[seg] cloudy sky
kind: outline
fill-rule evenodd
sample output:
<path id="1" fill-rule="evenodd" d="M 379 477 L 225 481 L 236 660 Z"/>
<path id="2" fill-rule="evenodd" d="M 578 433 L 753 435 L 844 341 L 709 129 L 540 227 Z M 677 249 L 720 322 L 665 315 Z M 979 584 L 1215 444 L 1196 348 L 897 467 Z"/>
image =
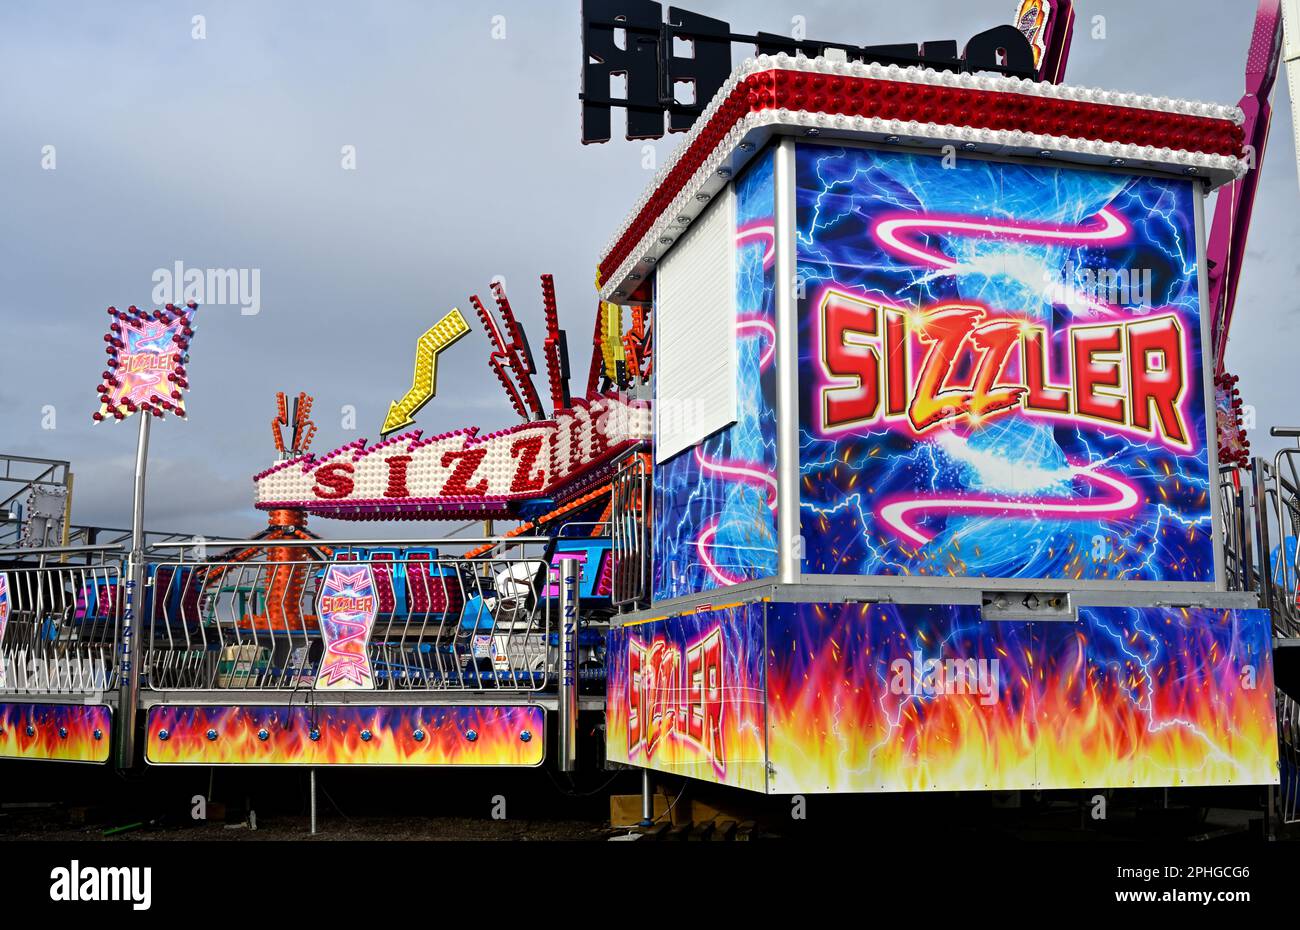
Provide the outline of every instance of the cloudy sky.
<path id="1" fill-rule="evenodd" d="M 553 272 L 577 370 L 584 373 L 597 255 L 649 177 L 641 143 L 579 144 L 579 0 L 373 0 L 208 0 L 104 3 L 89 1 L 0 5 L 0 451 L 71 460 L 76 473 L 75 522 L 128 525 L 135 424 L 91 426 L 109 305 L 149 304 L 155 270 L 172 266 L 258 269 L 261 312 L 244 316 L 235 306 L 204 309 L 192 353 L 190 421 L 155 424 L 147 514 L 150 528 L 191 533 L 253 533 L 265 523 L 251 507 L 251 475 L 274 460 L 270 429 L 275 390 L 314 393 L 321 450 L 377 432 L 389 403 L 407 389 L 414 341 L 432 322 L 500 275 L 535 342 L 542 330 L 538 275 Z M 1068 78 L 1071 83 L 1228 103 L 1239 99 L 1255 3 L 1243 0 L 1077 0 L 1078 20 Z M 1228 357 L 1257 413 L 1256 450 L 1273 449 L 1267 427 L 1296 422 L 1297 242 L 1300 213 L 1289 98 L 1283 81 Z M 1014 0 L 686 0 L 687 8 L 730 21 L 738 32 L 789 32 L 793 16 L 803 16 L 810 37 L 864 44 L 966 38 L 1013 15 Z M 441 361 L 439 395 L 419 418 L 427 432 L 473 424 L 496 429 L 514 420 L 485 362 L 486 339 L 477 329 Z M 342 168 L 342 147 L 355 146 L 356 170 Z M 347 405 L 357 409 L 357 431 L 342 428 Z M 193 16 L 205 16 L 206 38 L 193 39 Z M 317 530 L 344 535 L 350 527 L 318 521 Z M 680 137 L 654 146 L 662 158 Z M 53 145 L 54 171 L 42 166 Z"/>

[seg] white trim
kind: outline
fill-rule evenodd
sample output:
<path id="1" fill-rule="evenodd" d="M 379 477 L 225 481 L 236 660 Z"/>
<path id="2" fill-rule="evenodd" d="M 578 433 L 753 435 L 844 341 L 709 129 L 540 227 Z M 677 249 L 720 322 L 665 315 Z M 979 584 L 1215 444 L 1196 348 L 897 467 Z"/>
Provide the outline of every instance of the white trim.
<path id="1" fill-rule="evenodd" d="M 753 113 L 742 119 L 698 169 L 601 289 L 601 299 L 617 303 L 626 302 L 625 283 L 638 264 L 664 253 L 658 241 L 670 232 L 680 233 L 683 227 L 677 218 L 690 215 L 697 208 L 696 195 L 708 192 L 711 185 L 720 187 L 717 173 L 743 140 L 752 133 L 773 127 L 827 133 L 826 138 L 844 137 L 882 142 L 892 138 L 976 145 L 982 151 L 1013 155 L 1030 155 L 1042 152 L 1075 156 L 1071 161 L 1104 165 L 1119 159 L 1130 169 L 1192 169 L 1220 183 L 1245 174 L 1247 162 L 1233 157 L 1159 149 L 1149 146 L 1081 140 L 1007 130 L 980 129 L 876 118 L 836 116 L 778 109 Z"/>
<path id="2" fill-rule="evenodd" d="M 707 437 L 735 423 L 738 417 L 736 309 L 736 199 L 733 185 L 727 185 L 665 257 L 655 276 L 655 370 L 653 403 L 655 464 L 659 465 L 699 444 Z"/>

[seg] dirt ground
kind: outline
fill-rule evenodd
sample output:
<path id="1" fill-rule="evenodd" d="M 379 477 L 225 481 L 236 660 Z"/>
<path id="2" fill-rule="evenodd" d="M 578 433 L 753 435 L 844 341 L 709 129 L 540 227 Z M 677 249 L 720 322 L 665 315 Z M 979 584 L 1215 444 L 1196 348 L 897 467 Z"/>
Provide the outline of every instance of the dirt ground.
<path id="1" fill-rule="evenodd" d="M 478 818 L 448 817 L 417 818 L 319 816 L 317 835 L 311 835 L 308 818 L 287 816 L 258 818 L 256 831 L 241 824 L 207 823 L 186 826 L 144 823 L 139 825 L 98 823 L 77 825 L 69 822 L 67 812 L 37 810 L 0 813 L 0 841 L 87 841 L 128 842 L 140 840 L 213 841 L 350 841 L 354 840 L 417 841 L 604 841 L 626 830 L 611 830 L 607 824 L 569 820 L 516 820 L 495 821 Z"/>

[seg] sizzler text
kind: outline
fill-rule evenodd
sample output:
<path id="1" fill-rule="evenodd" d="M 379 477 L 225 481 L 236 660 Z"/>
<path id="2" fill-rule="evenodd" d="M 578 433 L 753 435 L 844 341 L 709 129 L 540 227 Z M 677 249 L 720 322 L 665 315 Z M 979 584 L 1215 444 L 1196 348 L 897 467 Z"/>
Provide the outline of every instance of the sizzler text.
<path id="1" fill-rule="evenodd" d="M 719 773 L 725 774 L 725 754 L 723 744 L 723 657 L 721 628 L 717 627 L 682 647 L 660 636 L 647 643 L 630 636 L 628 657 L 629 685 L 627 692 L 628 736 L 629 754 L 643 749 L 645 759 L 652 759 L 665 739 L 682 741 L 701 750 Z"/>
<path id="2" fill-rule="evenodd" d="M 981 305 L 955 301 L 914 311 L 876 302 L 832 288 L 825 291 L 815 306 L 818 362 L 823 376 L 817 392 L 818 420 L 823 434 L 844 432 L 886 421 L 902 421 L 917 433 L 962 422 L 976 425 L 1017 410 L 1025 415 L 1112 426 L 1152 437 L 1176 448 L 1191 448 L 1190 435 L 1182 405 L 1190 385 L 1185 322 L 1172 312 L 1103 320 L 1068 326 L 1063 346 L 1054 347 L 1048 327 L 1024 318 L 995 315 Z"/>

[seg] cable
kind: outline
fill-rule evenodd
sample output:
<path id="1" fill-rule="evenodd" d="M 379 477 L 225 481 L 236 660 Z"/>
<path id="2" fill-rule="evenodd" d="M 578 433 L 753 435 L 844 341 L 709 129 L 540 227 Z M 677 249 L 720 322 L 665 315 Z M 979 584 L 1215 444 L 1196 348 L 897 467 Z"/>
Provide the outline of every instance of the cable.
<path id="1" fill-rule="evenodd" d="M 663 818 L 668 816 L 684 795 L 688 782 L 684 778 L 681 790 L 679 791 L 678 795 L 659 817 L 656 817 L 652 823 L 656 823 Z"/>
<path id="2" fill-rule="evenodd" d="M 578 792 L 571 786 L 567 789 L 559 783 L 554 772 L 548 768 L 546 772 L 554 786 L 562 795 L 573 798 L 584 798 L 596 795 L 608 788 L 622 773 L 616 771 L 600 786 L 588 792 Z"/>

